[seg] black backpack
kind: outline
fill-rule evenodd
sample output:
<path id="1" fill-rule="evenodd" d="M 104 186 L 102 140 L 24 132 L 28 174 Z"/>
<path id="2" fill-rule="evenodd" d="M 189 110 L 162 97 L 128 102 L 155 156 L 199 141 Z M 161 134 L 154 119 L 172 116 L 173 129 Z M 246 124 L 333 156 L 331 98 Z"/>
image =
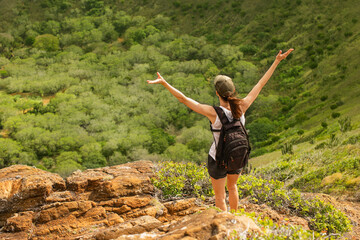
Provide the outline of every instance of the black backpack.
<path id="1" fill-rule="evenodd" d="M 247 132 L 239 119 L 235 119 L 231 122 L 229 121 L 221 107 L 217 107 L 213 106 L 222 124 L 222 128 L 219 130 L 215 130 L 210 126 L 212 132 L 220 132 L 220 135 L 218 143 L 216 147 L 216 160 L 217 166 L 221 168 L 225 168 L 229 171 L 237 170 L 243 168 L 247 165 L 251 149 L 249 141 Z"/>

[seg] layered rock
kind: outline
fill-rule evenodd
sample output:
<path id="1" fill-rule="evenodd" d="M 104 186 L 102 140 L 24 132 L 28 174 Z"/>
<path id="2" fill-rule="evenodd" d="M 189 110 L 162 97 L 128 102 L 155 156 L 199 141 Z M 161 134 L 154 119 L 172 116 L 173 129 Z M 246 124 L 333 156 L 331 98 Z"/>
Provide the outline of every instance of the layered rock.
<path id="1" fill-rule="evenodd" d="M 7 168 L 0 169 L 0 227 L 4 225 L 7 218 L 9 218 L 14 213 L 33 209 L 45 203 L 45 200 L 52 192 L 57 191 L 65 190 L 66 186 L 64 179 L 57 174 L 50 173 L 42 170 L 27 166 L 19 165 L 14 165 Z"/>
<path id="2" fill-rule="evenodd" d="M 80 240 L 107 239 L 162 239 L 166 240 L 177 239 L 224 239 L 234 230 L 239 232 L 246 231 L 261 231 L 254 222 L 249 218 L 215 210 L 204 204 L 201 200 L 194 198 L 162 202 L 155 197 L 155 189 L 151 182 L 153 175 L 153 164 L 149 161 L 139 161 L 116 166 L 74 172 L 65 180 L 58 175 L 31 167 L 18 165 L 0 170 L 0 208 L 3 227 L 0 231 L 0 239 L 31 239 L 35 240 L 50 239 L 76 239 Z M 265 211 L 270 215 L 282 217 L 269 209 Z M 305 221 L 299 224 L 306 225 Z M 250 208 L 249 202 L 246 206 Z"/>
<path id="3" fill-rule="evenodd" d="M 28 166 L 16 165 L 1 170 L 0 181 L 0 207 L 3 220 L 0 238 L 11 239 L 20 239 L 24 238 L 37 239 L 81 239 L 106 238 L 106 236 L 119 236 L 125 234 L 133 234 L 145 231 L 149 231 L 165 222 L 180 218 L 179 212 L 188 209 L 188 214 L 205 208 L 197 206 L 195 199 L 168 203 L 170 211 L 154 197 L 154 187 L 151 183 L 151 179 L 154 175 L 153 170 L 153 164 L 149 161 L 139 161 L 116 166 L 80 171 L 76 171 L 65 180 L 58 175 L 54 174 Z"/>

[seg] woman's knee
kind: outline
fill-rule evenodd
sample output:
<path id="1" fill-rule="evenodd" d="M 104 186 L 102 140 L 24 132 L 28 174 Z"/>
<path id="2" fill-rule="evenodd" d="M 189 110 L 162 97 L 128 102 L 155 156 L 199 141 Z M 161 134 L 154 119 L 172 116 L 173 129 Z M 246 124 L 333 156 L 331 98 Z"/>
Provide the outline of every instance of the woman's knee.
<path id="1" fill-rule="evenodd" d="M 237 191 L 237 184 L 236 183 L 234 184 L 228 184 L 227 187 L 229 192 Z"/>

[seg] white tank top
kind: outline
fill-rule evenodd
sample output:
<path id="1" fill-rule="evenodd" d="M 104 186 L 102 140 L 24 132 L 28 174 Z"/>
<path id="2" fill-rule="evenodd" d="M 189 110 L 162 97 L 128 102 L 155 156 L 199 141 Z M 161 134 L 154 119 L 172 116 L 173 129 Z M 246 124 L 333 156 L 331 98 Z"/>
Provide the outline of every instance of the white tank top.
<path id="1" fill-rule="evenodd" d="M 215 161 L 216 159 L 216 147 L 218 143 L 220 134 L 220 132 L 213 132 L 214 140 L 213 144 L 212 144 L 210 149 L 209 154 Z M 222 126 L 221 122 L 218 116 L 216 116 L 216 120 L 215 121 L 213 125 L 212 123 L 212 128 L 218 130 L 220 130 Z M 231 123 L 233 121 L 233 117 L 231 111 L 221 106 L 219 106 L 223 109 L 226 116 Z M 240 120 L 244 127 L 245 127 L 245 120 L 244 113 L 240 118 Z"/>

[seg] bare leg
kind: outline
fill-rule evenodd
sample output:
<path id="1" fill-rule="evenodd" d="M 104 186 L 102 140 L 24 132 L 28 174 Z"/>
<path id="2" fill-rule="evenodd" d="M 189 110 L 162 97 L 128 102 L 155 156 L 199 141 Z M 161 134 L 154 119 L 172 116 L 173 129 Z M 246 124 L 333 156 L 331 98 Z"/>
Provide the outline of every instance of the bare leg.
<path id="1" fill-rule="evenodd" d="M 225 177 L 220 179 L 215 179 L 211 177 L 211 180 L 212 184 L 215 194 L 215 203 L 216 207 L 220 208 L 221 210 L 226 211 L 226 201 L 225 203 L 226 194 L 225 189 L 226 179 Z"/>
<path id="2" fill-rule="evenodd" d="M 236 211 L 238 207 L 238 203 L 239 199 L 237 185 L 237 181 L 240 174 L 228 174 L 227 177 L 227 186 L 229 193 L 229 201 L 230 209 Z"/>

